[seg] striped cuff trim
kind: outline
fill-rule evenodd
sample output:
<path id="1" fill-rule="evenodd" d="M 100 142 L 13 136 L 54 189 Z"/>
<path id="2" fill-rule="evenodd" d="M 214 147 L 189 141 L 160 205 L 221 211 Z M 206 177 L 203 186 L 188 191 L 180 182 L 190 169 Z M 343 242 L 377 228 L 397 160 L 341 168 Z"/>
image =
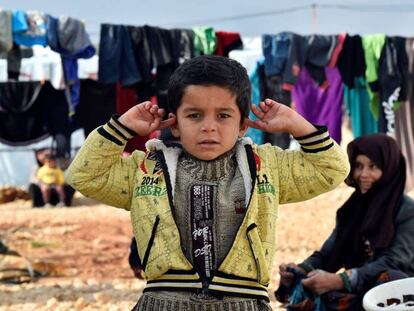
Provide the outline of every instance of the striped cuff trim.
<path id="1" fill-rule="evenodd" d="M 117 128 L 117 127 L 110 123 L 112 122 L 110 120 L 107 124 L 111 129 L 112 130 L 119 136 L 123 139 L 126 140 L 128 139 L 122 131 Z"/>
<path id="2" fill-rule="evenodd" d="M 113 136 L 124 144 L 128 141 L 127 140 L 124 136 L 120 134 L 118 130 L 114 129 L 113 128 L 109 123 L 109 122 L 103 125 L 103 129 L 111 135 Z"/>
<path id="3" fill-rule="evenodd" d="M 130 129 L 123 124 L 118 120 L 119 117 L 120 116 L 115 114 L 111 117 L 110 122 L 113 121 L 116 125 L 127 133 L 126 137 L 128 137 L 128 139 L 138 135 L 136 132 Z"/>
<path id="4" fill-rule="evenodd" d="M 302 151 L 309 153 L 314 153 L 327 150 L 334 145 L 332 138 L 330 137 L 326 127 L 324 126 L 316 126 L 318 130 L 315 132 L 305 136 L 300 137 L 296 137 L 296 139 L 301 146 Z"/>
<path id="5" fill-rule="evenodd" d="M 123 144 L 124 143 L 115 136 L 110 133 L 106 130 L 105 131 L 104 126 L 100 126 L 102 127 L 99 127 L 97 131 L 98 131 L 99 134 L 108 140 L 109 140 L 118 145 L 122 146 Z"/>
<path id="6" fill-rule="evenodd" d="M 330 136 L 326 135 L 327 136 L 318 140 L 310 141 L 306 142 L 302 142 L 300 143 L 303 147 L 316 145 L 321 144 L 329 140 L 330 140 Z"/>
<path id="7" fill-rule="evenodd" d="M 312 149 L 301 147 L 303 152 L 310 153 L 315 153 L 328 150 L 329 149 L 334 146 L 334 143 L 332 142 L 328 145 L 325 145 L 325 146 L 314 149 Z M 329 140 L 331 141 L 333 140 Z"/>
<path id="8" fill-rule="evenodd" d="M 118 132 L 125 138 L 123 139 L 130 139 L 136 135 L 131 135 L 131 133 L 130 132 L 126 130 L 124 126 L 121 126 L 121 123 L 117 120 L 113 118 L 111 118 L 107 124 L 117 131 Z"/>
<path id="9" fill-rule="evenodd" d="M 300 143 L 305 140 L 314 138 L 325 133 L 328 133 L 327 127 L 325 126 L 314 125 L 317 129 L 318 130 L 314 132 L 303 136 L 297 137 L 293 137 Z"/>

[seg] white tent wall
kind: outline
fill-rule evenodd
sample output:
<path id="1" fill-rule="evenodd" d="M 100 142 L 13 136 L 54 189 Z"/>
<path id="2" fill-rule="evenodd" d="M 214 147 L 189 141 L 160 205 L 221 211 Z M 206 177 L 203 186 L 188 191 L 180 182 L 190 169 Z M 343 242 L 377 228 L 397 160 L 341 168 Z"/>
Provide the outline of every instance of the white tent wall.
<path id="1" fill-rule="evenodd" d="M 50 137 L 37 143 L 26 146 L 16 147 L 11 146 L 0 143 L 0 185 L 27 186 L 29 183 L 32 171 L 36 164 L 34 149 L 49 148 L 52 144 L 52 138 Z M 72 150 L 79 149 L 84 140 L 83 130 L 76 130 L 71 137 L 71 146 Z"/>

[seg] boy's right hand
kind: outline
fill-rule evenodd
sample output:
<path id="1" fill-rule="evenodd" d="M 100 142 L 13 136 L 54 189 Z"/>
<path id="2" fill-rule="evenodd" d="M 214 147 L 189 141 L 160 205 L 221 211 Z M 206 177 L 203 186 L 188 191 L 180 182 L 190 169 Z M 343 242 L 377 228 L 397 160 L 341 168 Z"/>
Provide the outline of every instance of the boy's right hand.
<path id="1" fill-rule="evenodd" d="M 176 123 L 176 118 L 174 114 L 170 113 L 168 119 L 163 121 L 162 119 L 164 115 L 164 109 L 159 108 L 156 104 L 154 104 L 149 101 L 145 101 L 132 107 L 129 110 L 119 117 L 118 121 L 127 127 L 135 132 L 140 136 L 146 136 L 154 131 L 159 130 L 171 126 Z"/>

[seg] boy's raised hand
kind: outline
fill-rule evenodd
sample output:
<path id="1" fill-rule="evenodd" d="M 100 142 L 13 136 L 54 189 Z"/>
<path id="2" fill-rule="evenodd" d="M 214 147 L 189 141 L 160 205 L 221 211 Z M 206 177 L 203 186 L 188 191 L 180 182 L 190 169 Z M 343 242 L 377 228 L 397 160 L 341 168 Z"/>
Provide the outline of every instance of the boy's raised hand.
<path id="1" fill-rule="evenodd" d="M 290 133 L 295 137 L 306 135 L 316 131 L 316 128 L 299 114 L 289 107 L 270 99 L 266 99 L 258 105 L 252 105 L 252 111 L 258 119 L 253 121 L 253 120 L 248 119 L 248 125 L 251 127 L 262 130 L 269 133 L 286 132 Z"/>
<path id="2" fill-rule="evenodd" d="M 254 121 L 250 120 L 249 125 L 254 128 L 260 129 L 266 132 L 273 133 L 286 131 L 288 125 L 286 121 L 290 118 L 292 113 L 290 108 L 273 100 L 269 99 L 265 99 L 262 103 L 261 101 L 258 106 L 252 104 L 252 111 L 258 119 Z"/>
<path id="3" fill-rule="evenodd" d="M 149 101 L 145 101 L 132 107 L 129 110 L 119 117 L 118 121 L 127 127 L 135 132 L 140 136 L 146 136 L 154 131 L 168 127 L 176 123 L 176 118 L 174 114 L 170 113 L 169 118 L 163 121 L 162 119 L 164 115 L 164 109 L 159 108 L 156 104 L 154 104 Z"/>

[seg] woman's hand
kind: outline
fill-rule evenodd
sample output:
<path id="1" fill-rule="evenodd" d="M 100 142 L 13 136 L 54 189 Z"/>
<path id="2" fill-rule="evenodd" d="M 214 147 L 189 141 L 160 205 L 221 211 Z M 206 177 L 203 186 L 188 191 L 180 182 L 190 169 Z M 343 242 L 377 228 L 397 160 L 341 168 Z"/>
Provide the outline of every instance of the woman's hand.
<path id="1" fill-rule="evenodd" d="M 334 290 L 339 290 L 345 287 L 344 286 L 341 276 L 338 274 L 326 272 L 327 271 L 317 269 L 312 271 L 308 273 L 308 278 L 302 280 L 303 285 L 308 288 L 317 295 L 321 295 L 327 292 Z"/>
<path id="2" fill-rule="evenodd" d="M 280 284 L 285 286 L 289 288 L 290 287 L 292 286 L 294 279 L 294 275 L 292 272 L 288 272 L 287 269 L 289 267 L 298 270 L 304 274 L 306 274 L 306 272 L 300 267 L 294 263 L 290 263 L 286 264 L 282 263 L 279 267 L 280 283 Z"/>
<path id="3" fill-rule="evenodd" d="M 151 101 L 147 101 L 136 105 L 129 109 L 129 110 L 119 117 L 118 121 L 127 127 L 135 132 L 140 136 L 146 136 L 154 131 L 168 127 L 176 123 L 176 118 L 174 114 L 170 113 L 169 118 L 163 121 L 162 119 L 164 115 L 164 109 L 160 109 L 157 105 L 150 102 Z"/>

